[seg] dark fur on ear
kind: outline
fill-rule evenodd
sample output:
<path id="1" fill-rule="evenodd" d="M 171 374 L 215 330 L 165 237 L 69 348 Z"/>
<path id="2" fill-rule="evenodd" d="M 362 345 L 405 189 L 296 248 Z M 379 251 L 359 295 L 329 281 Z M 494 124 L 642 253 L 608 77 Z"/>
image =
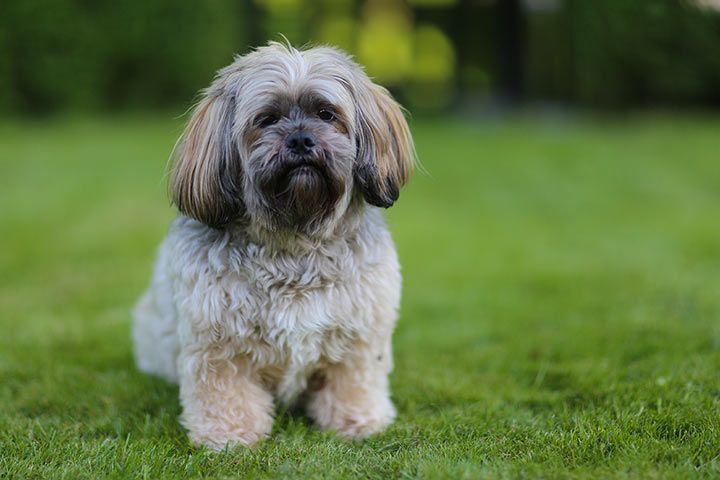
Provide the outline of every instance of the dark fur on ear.
<path id="1" fill-rule="evenodd" d="M 232 133 L 234 106 L 234 99 L 225 93 L 210 90 L 196 107 L 175 151 L 173 166 L 171 170 L 169 188 L 172 200 L 182 213 L 214 228 L 221 228 L 242 213 L 243 207 L 241 192 L 242 175 L 238 151 L 233 139 Z"/>
<path id="2" fill-rule="evenodd" d="M 386 89 L 371 82 L 363 73 L 356 92 L 358 135 L 358 152 L 355 170 L 355 180 L 367 202 L 376 206 L 386 208 L 392 206 L 399 196 L 400 189 L 409 179 L 414 168 L 415 156 L 414 146 L 407 122 L 399 105 Z"/>

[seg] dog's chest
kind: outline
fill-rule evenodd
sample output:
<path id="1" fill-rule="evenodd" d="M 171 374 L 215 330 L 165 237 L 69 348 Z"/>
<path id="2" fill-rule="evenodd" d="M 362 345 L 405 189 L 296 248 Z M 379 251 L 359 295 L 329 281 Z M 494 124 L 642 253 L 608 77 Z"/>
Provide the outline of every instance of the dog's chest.
<path id="1" fill-rule="evenodd" d="M 337 248 L 332 257 L 326 253 L 317 253 L 304 257 L 268 257 L 252 250 L 238 252 L 232 273 L 228 276 L 226 290 L 231 301 L 228 306 L 229 316 L 232 320 L 232 337 L 239 346 L 258 363 L 298 367 L 315 364 L 322 358 L 332 361 L 339 361 L 353 339 L 363 335 L 368 323 L 362 310 L 361 299 L 366 297 L 363 286 L 361 265 L 349 249 Z"/>
<path id="2" fill-rule="evenodd" d="M 279 399 L 288 401 L 304 389 L 307 378 L 321 362 L 339 362 L 351 348 L 354 341 L 364 336 L 369 324 L 368 311 L 363 312 L 359 300 L 366 296 L 362 286 L 361 270 L 349 253 L 331 258 L 325 255 L 316 255 L 310 258 L 258 258 L 251 252 L 244 252 L 240 261 L 226 279 L 226 290 L 229 296 L 227 333 L 239 352 L 249 357 L 258 366 L 265 366 L 279 372 L 276 388 Z"/>

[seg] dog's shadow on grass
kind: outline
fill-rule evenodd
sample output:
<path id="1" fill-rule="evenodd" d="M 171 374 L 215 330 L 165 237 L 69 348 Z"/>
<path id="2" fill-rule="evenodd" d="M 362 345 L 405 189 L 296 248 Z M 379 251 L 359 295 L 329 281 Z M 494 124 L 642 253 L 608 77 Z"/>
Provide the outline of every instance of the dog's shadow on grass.
<path id="1" fill-rule="evenodd" d="M 314 423 L 307 413 L 306 409 L 307 397 L 302 396 L 290 405 L 283 405 L 276 402 L 275 409 L 276 418 L 273 427 L 273 433 L 280 431 L 289 431 L 299 429 L 311 430 L 315 428 Z"/>

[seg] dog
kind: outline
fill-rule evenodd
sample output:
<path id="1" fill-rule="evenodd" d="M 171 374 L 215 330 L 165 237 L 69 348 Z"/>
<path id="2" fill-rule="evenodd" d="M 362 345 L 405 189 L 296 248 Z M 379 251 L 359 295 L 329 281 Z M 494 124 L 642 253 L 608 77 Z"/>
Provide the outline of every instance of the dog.
<path id="1" fill-rule="evenodd" d="M 412 137 L 401 107 L 386 89 L 374 83 L 350 56 L 330 46 L 302 50 L 272 42 L 245 55 L 219 71 L 203 94 L 174 150 L 169 175 L 169 193 L 179 212 L 160 247 L 150 285 L 134 309 L 133 336 L 135 359 L 139 370 L 179 384 L 182 422 L 193 444 L 218 450 L 235 445 L 253 446 L 271 433 L 276 402 L 294 406 L 301 398 L 307 413 L 320 428 L 350 439 L 361 439 L 384 429 L 397 415 L 389 395 L 388 376 L 392 368 L 391 338 L 398 314 L 401 278 L 397 254 L 381 210 L 392 206 L 411 175 L 416 159 Z"/>

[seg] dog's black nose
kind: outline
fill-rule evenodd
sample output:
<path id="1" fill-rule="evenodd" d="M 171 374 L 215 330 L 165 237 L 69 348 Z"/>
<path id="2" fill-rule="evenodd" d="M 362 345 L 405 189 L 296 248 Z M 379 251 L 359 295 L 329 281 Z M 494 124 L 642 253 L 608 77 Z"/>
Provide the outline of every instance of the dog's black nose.
<path id="1" fill-rule="evenodd" d="M 286 140 L 286 146 L 294 153 L 299 155 L 308 153 L 312 147 L 314 147 L 316 143 L 315 138 L 311 133 L 303 130 L 299 130 L 288 136 Z"/>

